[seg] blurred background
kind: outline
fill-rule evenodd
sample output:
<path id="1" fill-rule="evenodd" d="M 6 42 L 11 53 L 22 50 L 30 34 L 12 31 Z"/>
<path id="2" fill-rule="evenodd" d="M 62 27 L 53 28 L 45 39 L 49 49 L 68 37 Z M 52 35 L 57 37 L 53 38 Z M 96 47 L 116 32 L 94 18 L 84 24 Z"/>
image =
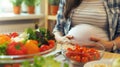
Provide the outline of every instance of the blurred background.
<path id="1" fill-rule="evenodd" d="M 54 5 L 58 7 L 54 9 L 53 10 L 57 9 L 55 10 L 58 10 L 59 0 L 0 0 L 0 33 L 18 32 L 22 32 L 26 29 L 24 28 L 35 28 L 35 24 L 36 25 L 39 27 L 44 27 L 51 30 L 51 32 L 53 27 L 54 27 L 56 20 L 56 14 L 58 12 L 52 11 L 56 13 L 52 13 L 51 14 L 50 8 L 51 10 L 51 5 Z M 27 7 L 29 6 L 34 6 L 32 7 Z M 29 10 L 30 9 L 32 10 Z"/>

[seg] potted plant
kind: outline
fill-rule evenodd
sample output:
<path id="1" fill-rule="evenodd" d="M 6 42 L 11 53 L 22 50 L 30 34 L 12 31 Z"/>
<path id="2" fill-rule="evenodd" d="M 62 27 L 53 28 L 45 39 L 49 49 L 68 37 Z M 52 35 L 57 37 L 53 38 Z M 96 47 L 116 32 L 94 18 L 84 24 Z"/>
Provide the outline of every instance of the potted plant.
<path id="1" fill-rule="evenodd" d="M 21 5 L 23 1 L 24 0 L 11 0 L 11 2 L 13 6 L 13 10 L 15 14 L 20 14 L 21 10 Z"/>
<path id="2" fill-rule="evenodd" d="M 56 15 L 58 10 L 60 0 L 49 0 L 50 8 L 50 12 L 52 15 Z"/>
<path id="3" fill-rule="evenodd" d="M 40 4 L 40 0 L 24 0 L 24 1 L 27 6 L 29 15 L 30 14 L 34 14 L 35 12 L 35 6 L 39 4 Z"/>

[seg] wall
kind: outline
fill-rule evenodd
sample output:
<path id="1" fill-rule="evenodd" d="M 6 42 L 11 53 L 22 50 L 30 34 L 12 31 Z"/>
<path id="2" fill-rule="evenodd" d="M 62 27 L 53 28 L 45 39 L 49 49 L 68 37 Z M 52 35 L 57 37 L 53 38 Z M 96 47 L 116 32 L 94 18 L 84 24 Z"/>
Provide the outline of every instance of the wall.
<path id="1" fill-rule="evenodd" d="M 22 32 L 27 28 L 34 28 L 35 24 L 33 23 L 39 21 L 37 20 L 19 20 L 17 21 L 0 21 L 0 33 L 4 33 L 17 32 L 21 33 Z"/>

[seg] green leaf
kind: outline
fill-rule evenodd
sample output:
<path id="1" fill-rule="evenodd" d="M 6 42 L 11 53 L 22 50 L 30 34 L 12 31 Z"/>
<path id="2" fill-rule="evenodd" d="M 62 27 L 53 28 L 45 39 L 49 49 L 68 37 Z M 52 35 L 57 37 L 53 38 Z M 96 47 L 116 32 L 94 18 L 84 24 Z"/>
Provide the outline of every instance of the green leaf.
<path id="1" fill-rule="evenodd" d="M 35 56 L 34 59 L 34 64 L 32 64 L 36 67 L 42 67 L 45 63 L 45 59 L 42 57 Z"/>
<path id="2" fill-rule="evenodd" d="M 22 63 L 22 67 L 31 67 L 30 62 L 29 61 L 25 61 Z"/>
<path id="3" fill-rule="evenodd" d="M 21 6 L 21 5 L 23 1 L 24 0 L 11 0 L 11 3 L 15 6 Z"/>
<path id="4" fill-rule="evenodd" d="M 32 6 L 39 5 L 41 1 L 42 0 L 24 0 L 25 4 L 28 6 Z"/>
<path id="5" fill-rule="evenodd" d="M 49 4 L 54 5 L 59 5 L 60 0 L 49 0 Z"/>
<path id="6" fill-rule="evenodd" d="M 7 43 L 3 43 L 5 44 L 0 44 L 0 55 L 5 55 L 6 53 Z"/>
<path id="7" fill-rule="evenodd" d="M 28 35 L 28 39 L 31 39 L 36 40 L 37 39 L 36 36 L 35 32 L 32 28 L 28 28 L 27 30 L 26 28 L 26 32 Z"/>
<path id="8" fill-rule="evenodd" d="M 64 67 L 69 67 L 69 64 L 68 63 L 64 63 Z"/>

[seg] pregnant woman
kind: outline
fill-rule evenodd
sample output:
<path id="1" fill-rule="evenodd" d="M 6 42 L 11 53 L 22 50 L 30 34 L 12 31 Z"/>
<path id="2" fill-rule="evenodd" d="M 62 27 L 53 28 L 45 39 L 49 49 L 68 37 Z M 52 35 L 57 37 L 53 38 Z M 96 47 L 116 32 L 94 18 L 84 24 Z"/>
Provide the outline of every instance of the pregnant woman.
<path id="1" fill-rule="evenodd" d="M 120 10 L 119 12 L 120 6 L 120 2 L 117 0 L 60 0 L 59 10 L 57 16 L 57 22 L 53 31 L 54 35 L 55 35 L 56 41 L 61 42 L 65 42 L 65 40 L 70 41 L 70 42 L 75 41 L 79 43 L 80 42 L 97 42 L 101 43 L 105 46 L 106 50 L 114 52 L 118 52 L 119 54 L 120 44 L 120 36 L 119 38 L 120 32 L 120 23 L 119 18 Z"/>

